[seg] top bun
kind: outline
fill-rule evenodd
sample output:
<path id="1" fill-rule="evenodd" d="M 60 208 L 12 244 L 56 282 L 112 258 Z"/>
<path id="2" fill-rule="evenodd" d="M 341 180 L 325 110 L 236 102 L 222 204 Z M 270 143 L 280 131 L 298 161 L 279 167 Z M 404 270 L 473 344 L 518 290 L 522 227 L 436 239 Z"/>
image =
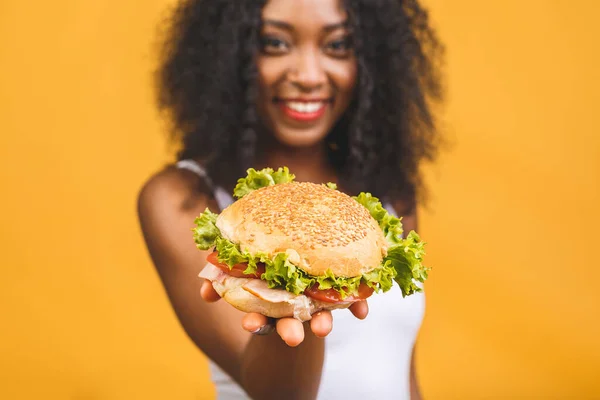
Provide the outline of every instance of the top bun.
<path id="1" fill-rule="evenodd" d="M 365 207 L 349 196 L 324 185 L 304 182 L 292 182 L 265 187 L 251 192 L 222 211 L 217 220 L 216 224 L 225 238 L 239 245 L 242 251 L 247 251 L 251 254 L 265 253 L 272 257 L 277 253 L 284 252 L 288 254 L 288 260 L 310 275 L 321 276 L 329 269 L 338 277 L 354 277 L 378 267 L 387 252 L 387 242 L 377 222 Z"/>

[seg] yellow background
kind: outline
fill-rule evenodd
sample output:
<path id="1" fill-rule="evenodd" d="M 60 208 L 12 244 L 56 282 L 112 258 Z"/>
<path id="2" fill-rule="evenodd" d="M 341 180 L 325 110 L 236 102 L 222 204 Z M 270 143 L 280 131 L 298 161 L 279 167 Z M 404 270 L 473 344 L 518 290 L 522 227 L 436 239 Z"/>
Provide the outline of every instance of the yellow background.
<path id="1" fill-rule="evenodd" d="M 454 144 L 428 173 L 432 194 L 432 205 L 421 215 L 421 233 L 429 243 L 429 264 L 435 266 L 428 284 L 428 309 L 418 348 L 418 369 L 426 399 L 553 398 L 600 398 L 600 310 L 598 249 L 600 160 L 598 112 L 600 86 L 598 46 L 600 7 L 596 1 L 538 0 L 490 2 L 477 0 L 430 0 L 432 15 L 448 48 L 448 103 L 442 115 L 445 132 Z M 0 5 L 0 236 L 2 275 L 0 282 L 0 399 L 184 399 L 213 398 L 205 361 L 184 334 L 173 315 L 146 254 L 137 226 L 135 203 L 137 190 L 149 174 L 170 159 L 162 126 L 154 110 L 150 74 L 153 64 L 152 41 L 167 0 L 147 0 L 143 2 L 58 0 L 45 2 L 3 1 Z"/>

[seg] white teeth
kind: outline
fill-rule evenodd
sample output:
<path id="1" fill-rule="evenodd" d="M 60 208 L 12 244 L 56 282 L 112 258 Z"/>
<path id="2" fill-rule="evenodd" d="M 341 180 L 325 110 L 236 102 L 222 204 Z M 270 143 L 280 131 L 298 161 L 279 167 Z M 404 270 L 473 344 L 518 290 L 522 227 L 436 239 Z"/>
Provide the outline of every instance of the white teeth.
<path id="1" fill-rule="evenodd" d="M 304 113 L 312 113 L 318 110 L 323 107 L 324 103 L 322 102 L 286 102 L 286 106 L 291 109 L 297 112 Z"/>

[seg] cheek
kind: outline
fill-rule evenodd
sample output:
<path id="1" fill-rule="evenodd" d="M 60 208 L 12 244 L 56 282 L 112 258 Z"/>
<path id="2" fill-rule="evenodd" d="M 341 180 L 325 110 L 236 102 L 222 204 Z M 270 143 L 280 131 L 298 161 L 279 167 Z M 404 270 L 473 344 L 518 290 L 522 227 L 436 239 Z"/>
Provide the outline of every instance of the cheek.
<path id="1" fill-rule="evenodd" d="M 271 88 L 280 80 L 285 71 L 285 64 L 282 59 L 273 58 L 269 59 L 261 57 L 257 61 L 257 65 L 258 75 L 260 87 L 262 93 L 269 93 Z"/>
<path id="2" fill-rule="evenodd" d="M 353 61 L 342 62 L 338 62 L 332 65 L 329 70 L 330 72 L 330 78 L 333 82 L 336 88 L 339 90 L 340 94 L 347 94 L 352 93 L 356 84 L 357 78 L 357 67 L 356 62 L 352 60 Z"/>
<path id="3" fill-rule="evenodd" d="M 275 119 L 272 107 L 272 99 L 275 94 L 274 89 L 284 73 L 285 69 L 285 64 L 281 62 L 281 60 L 270 58 L 258 57 L 256 63 L 257 69 L 259 90 L 257 104 L 257 110 L 262 123 L 270 129 L 274 129 Z"/>

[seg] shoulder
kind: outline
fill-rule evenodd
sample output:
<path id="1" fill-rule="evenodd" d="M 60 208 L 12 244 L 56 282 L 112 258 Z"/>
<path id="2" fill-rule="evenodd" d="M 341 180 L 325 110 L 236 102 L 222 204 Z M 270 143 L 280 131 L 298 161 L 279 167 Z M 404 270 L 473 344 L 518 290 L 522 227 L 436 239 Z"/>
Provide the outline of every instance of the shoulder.
<path id="1" fill-rule="evenodd" d="M 138 194 L 137 204 L 138 212 L 140 219 L 157 218 L 171 218 L 176 215 L 185 215 L 197 213 L 200 208 L 211 206 L 213 202 L 212 195 L 206 183 L 198 176 L 190 171 L 181 169 L 174 166 L 168 166 L 150 177 L 142 186 Z"/>

